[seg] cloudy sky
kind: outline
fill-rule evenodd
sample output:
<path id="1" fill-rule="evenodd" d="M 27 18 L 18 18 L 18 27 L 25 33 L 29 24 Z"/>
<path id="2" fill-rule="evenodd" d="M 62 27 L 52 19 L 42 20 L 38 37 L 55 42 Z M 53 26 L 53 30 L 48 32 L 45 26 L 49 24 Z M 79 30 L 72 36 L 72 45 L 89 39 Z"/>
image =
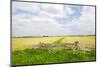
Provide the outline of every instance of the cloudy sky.
<path id="1" fill-rule="evenodd" d="M 91 6 L 85 6 L 71 5 L 55 4 L 38 3 L 21 2 L 12 2 L 12 36 L 16 37 L 17 36 L 56 36 L 73 35 L 95 35 L 95 7 Z"/>

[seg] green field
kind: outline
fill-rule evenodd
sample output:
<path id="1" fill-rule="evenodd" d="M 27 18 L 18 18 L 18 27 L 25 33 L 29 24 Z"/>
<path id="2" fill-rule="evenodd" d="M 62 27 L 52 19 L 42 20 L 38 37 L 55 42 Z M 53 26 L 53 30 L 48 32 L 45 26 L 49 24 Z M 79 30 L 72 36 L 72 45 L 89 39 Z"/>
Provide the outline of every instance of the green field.
<path id="1" fill-rule="evenodd" d="M 63 49 L 57 50 L 50 50 L 46 51 L 48 50 L 44 50 L 38 49 L 39 50 L 35 49 L 24 49 L 26 50 L 17 51 L 13 52 L 12 59 L 12 63 L 16 65 L 24 65 L 37 64 L 41 64 L 56 63 L 70 62 L 74 62 L 87 61 L 95 61 L 96 60 L 95 51 L 89 51 L 91 52 L 85 51 L 86 52 L 82 51 L 76 51 L 73 55 L 73 51 L 72 50 L 68 51 Z"/>
<path id="2" fill-rule="evenodd" d="M 96 60 L 95 47 L 95 36 L 65 36 L 61 37 L 40 37 L 24 38 L 12 38 L 12 61 L 13 65 L 18 65 L 33 64 L 41 64 L 56 63 L 71 62 L 87 61 L 94 61 Z M 79 41 L 79 44 L 78 45 L 80 49 L 81 49 L 85 46 L 84 45 L 89 47 L 87 48 L 95 49 L 93 50 L 86 51 L 81 50 L 77 50 L 73 51 L 71 48 L 71 50 L 67 50 L 62 47 L 50 47 L 50 49 L 45 49 L 39 48 L 35 49 L 35 48 L 31 46 L 33 46 L 40 43 L 40 42 L 50 44 L 59 44 L 70 43 L 74 43 L 75 41 Z"/>
<path id="3" fill-rule="evenodd" d="M 55 42 L 60 40 L 62 38 L 64 39 L 59 42 L 60 43 L 73 43 L 75 41 L 79 41 L 80 48 L 82 45 L 83 47 L 85 43 L 86 44 L 93 48 L 95 48 L 95 36 L 66 36 L 64 37 L 44 37 L 34 38 L 36 37 L 30 38 L 12 38 L 12 48 L 13 52 L 15 50 L 22 50 L 28 48 L 32 48 L 29 46 L 36 44 L 41 43 L 39 42 L 48 43 L 55 43 Z"/>

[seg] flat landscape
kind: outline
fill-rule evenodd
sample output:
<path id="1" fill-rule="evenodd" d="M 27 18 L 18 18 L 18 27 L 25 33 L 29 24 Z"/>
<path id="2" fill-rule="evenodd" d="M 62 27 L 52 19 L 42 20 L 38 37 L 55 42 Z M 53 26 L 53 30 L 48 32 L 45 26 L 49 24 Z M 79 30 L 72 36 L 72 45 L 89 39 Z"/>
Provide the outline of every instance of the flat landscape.
<path id="1" fill-rule="evenodd" d="M 28 37 L 12 38 L 12 63 L 15 65 L 31 64 L 41 64 L 56 63 L 71 62 L 87 61 L 93 61 L 97 60 L 94 58 L 96 57 L 95 54 L 96 56 L 95 51 L 95 36 L 64 36 L 52 37 L 46 36 L 48 37 L 30 37 L 30 38 Z M 78 42 L 77 45 L 78 46 L 77 49 L 73 49 L 77 47 L 73 47 L 76 41 Z M 70 48 L 71 49 L 66 49 L 66 48 Z M 67 47 L 65 46 L 68 45 Z M 54 46 L 51 46 L 52 45 Z M 73 46 L 70 46 L 71 45 Z"/>
<path id="2" fill-rule="evenodd" d="M 30 65 L 45 64 L 64 63 L 81 62 L 96 61 L 96 32 L 95 11 L 95 6 L 76 5 L 63 4 L 57 3 L 59 4 L 53 3 L 45 4 L 41 2 L 42 3 L 34 2 L 19 2 L 13 1 L 12 4 L 12 29 L 11 34 L 12 38 L 11 43 L 12 41 L 12 65 Z"/>
<path id="3" fill-rule="evenodd" d="M 14 51 L 14 50 L 22 50 L 27 48 L 31 48 L 30 46 L 33 45 L 40 43 L 40 42 L 43 42 L 43 43 L 51 43 L 51 44 L 56 42 L 59 41 L 59 43 L 61 44 L 61 43 L 74 43 L 74 41 L 79 41 L 79 45 L 81 48 L 82 46 L 87 45 L 90 46 L 91 48 L 95 48 L 95 36 L 33 37 L 32 38 L 12 38 L 12 50 Z M 62 40 L 60 40 L 61 38 Z M 63 38 L 63 39 L 62 39 Z M 60 40 L 60 41 L 59 40 Z"/>

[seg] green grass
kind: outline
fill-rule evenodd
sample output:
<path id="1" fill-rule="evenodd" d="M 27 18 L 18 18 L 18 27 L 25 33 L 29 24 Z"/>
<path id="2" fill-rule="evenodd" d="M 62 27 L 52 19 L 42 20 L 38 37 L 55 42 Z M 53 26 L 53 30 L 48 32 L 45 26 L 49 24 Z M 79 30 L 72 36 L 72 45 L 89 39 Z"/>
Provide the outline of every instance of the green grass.
<path id="1" fill-rule="evenodd" d="M 56 63 L 70 62 L 74 62 L 87 61 L 95 61 L 96 59 L 96 55 L 95 51 L 84 51 L 76 50 L 76 51 L 74 54 L 72 50 L 65 50 L 62 48 L 58 48 L 60 49 L 52 49 L 48 50 L 38 49 L 32 49 L 18 50 L 13 52 L 12 55 L 12 64 L 15 65 L 24 65 L 37 64 L 41 64 Z"/>

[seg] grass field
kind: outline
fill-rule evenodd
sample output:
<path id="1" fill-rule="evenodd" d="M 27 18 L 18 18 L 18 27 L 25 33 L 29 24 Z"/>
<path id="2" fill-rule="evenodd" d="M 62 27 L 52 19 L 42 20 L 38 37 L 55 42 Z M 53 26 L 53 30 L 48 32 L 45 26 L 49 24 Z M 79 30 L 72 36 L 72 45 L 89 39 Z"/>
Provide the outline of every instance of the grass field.
<path id="1" fill-rule="evenodd" d="M 66 36 L 64 37 L 44 37 L 34 38 L 36 37 L 32 38 L 12 38 L 12 51 L 17 50 L 22 50 L 27 48 L 31 48 L 30 45 L 36 44 L 40 42 L 49 43 L 53 43 L 60 40 L 62 38 L 64 39 L 59 42 L 62 43 L 73 43 L 75 41 L 79 41 L 79 45 L 82 46 L 84 46 L 84 44 L 88 45 L 92 48 L 95 48 L 95 36 Z"/>
<path id="2" fill-rule="evenodd" d="M 74 54 L 72 50 L 68 50 L 68 51 L 63 49 L 57 50 L 50 50 L 46 51 L 48 50 L 44 50 L 38 49 L 39 50 L 35 49 L 24 49 L 26 50 L 17 51 L 13 52 L 12 59 L 12 63 L 16 65 L 23 65 L 38 64 L 42 64 L 55 63 L 59 63 L 70 62 L 74 62 L 89 61 L 95 61 L 96 60 L 95 51 L 88 51 L 90 52 L 86 51 L 85 52 L 83 51 L 76 51 Z"/>
<path id="3" fill-rule="evenodd" d="M 37 44 L 41 42 L 46 43 L 54 44 L 54 43 L 58 44 L 69 43 L 74 43 L 75 41 L 79 41 L 79 44 L 80 48 L 83 48 L 84 45 L 89 45 L 90 48 L 94 48 L 95 49 L 95 36 L 66 36 L 62 37 L 39 37 L 35 38 L 37 37 L 29 38 L 12 38 L 12 61 L 13 65 L 24 65 L 29 64 L 27 65 L 34 64 L 41 64 L 56 63 L 71 62 L 87 61 L 95 61 L 96 59 L 96 55 L 95 50 L 87 51 L 79 50 L 74 50 L 76 51 L 70 50 L 65 50 L 65 49 L 61 47 L 57 47 L 54 49 L 45 50 L 43 49 L 35 49 L 30 46 L 36 44 Z"/>

